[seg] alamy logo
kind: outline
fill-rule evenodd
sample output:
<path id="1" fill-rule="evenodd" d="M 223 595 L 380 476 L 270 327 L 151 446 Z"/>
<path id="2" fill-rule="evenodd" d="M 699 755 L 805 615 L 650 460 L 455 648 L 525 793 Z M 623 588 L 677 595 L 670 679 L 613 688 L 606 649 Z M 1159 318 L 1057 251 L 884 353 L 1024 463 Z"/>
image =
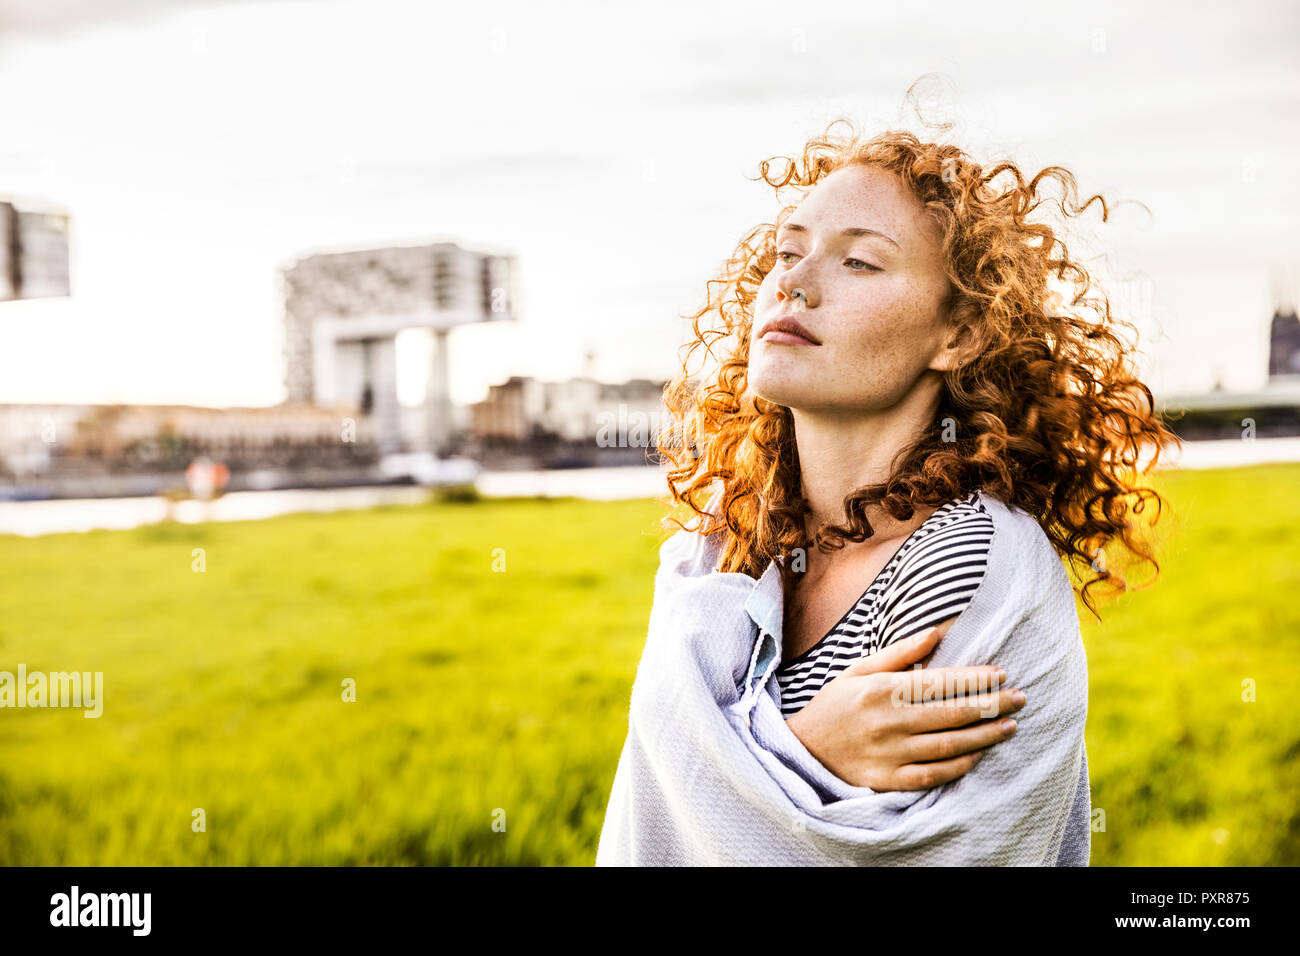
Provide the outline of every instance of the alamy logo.
<path id="1" fill-rule="evenodd" d="M 17 674 L 0 670 L 0 708 L 53 707 L 85 707 L 84 718 L 99 718 L 103 708 L 103 672 L 36 672 L 29 675 L 24 664 L 19 664 Z"/>
<path id="2" fill-rule="evenodd" d="M 53 927 L 109 927 L 128 926 L 133 928 L 133 936 L 149 936 L 151 925 L 151 893 L 89 893 L 82 896 L 77 885 L 72 885 L 70 894 L 58 893 L 51 897 L 52 910 L 49 921 Z"/>

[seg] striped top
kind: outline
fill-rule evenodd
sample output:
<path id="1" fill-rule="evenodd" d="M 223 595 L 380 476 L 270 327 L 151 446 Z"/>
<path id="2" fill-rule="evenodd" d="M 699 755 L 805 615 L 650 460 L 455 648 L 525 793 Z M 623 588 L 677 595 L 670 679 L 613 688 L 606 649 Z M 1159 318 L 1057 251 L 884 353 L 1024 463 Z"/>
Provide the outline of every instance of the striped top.
<path id="1" fill-rule="evenodd" d="M 943 504 L 909 536 L 856 603 L 818 643 L 794 659 L 782 662 L 775 675 L 781 692 L 782 717 L 789 717 L 808 703 L 823 686 L 853 662 L 899 640 L 906 639 L 961 613 L 967 607 L 984 576 L 995 523 L 976 493 Z"/>

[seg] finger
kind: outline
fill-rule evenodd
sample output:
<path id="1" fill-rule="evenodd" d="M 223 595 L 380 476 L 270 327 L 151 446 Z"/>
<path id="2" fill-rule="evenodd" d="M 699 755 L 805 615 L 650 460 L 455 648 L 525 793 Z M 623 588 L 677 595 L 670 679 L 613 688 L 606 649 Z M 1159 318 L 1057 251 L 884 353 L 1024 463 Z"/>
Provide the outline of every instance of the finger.
<path id="1" fill-rule="evenodd" d="M 897 788 L 903 790 L 924 790 L 950 782 L 970 771 L 983 755 L 982 750 L 946 760 L 926 763 L 910 764 L 900 767 L 896 773 Z"/>
<path id="2" fill-rule="evenodd" d="M 937 644 L 928 654 L 918 662 L 918 667 L 925 668 L 931 666 L 934 657 L 938 649 Z"/>
<path id="3" fill-rule="evenodd" d="M 991 664 L 931 669 L 919 669 L 887 675 L 876 679 L 880 689 L 878 693 L 896 703 L 919 703 L 995 692 L 1007 686 L 1005 672 Z"/>
<path id="4" fill-rule="evenodd" d="M 902 641 L 895 642 L 849 665 L 845 672 L 855 675 L 862 675 L 901 670 L 915 663 L 928 654 L 932 654 L 938 643 L 951 627 L 957 617 L 953 617 L 926 631 Z"/>
<path id="5" fill-rule="evenodd" d="M 945 760 L 989 747 L 1009 738 L 1016 732 L 1016 722 L 1009 717 L 980 722 L 962 729 L 915 734 L 905 740 L 902 745 L 904 758 L 910 763 L 932 762 Z"/>
<path id="6" fill-rule="evenodd" d="M 976 695 L 969 697 L 899 705 L 891 709 L 892 718 L 891 725 L 895 730 L 913 734 L 969 725 L 978 721 L 1016 712 L 1024 706 L 1024 700 L 1017 700 L 1015 695 L 1019 692 L 1014 689 L 1005 689 L 993 694 Z"/>

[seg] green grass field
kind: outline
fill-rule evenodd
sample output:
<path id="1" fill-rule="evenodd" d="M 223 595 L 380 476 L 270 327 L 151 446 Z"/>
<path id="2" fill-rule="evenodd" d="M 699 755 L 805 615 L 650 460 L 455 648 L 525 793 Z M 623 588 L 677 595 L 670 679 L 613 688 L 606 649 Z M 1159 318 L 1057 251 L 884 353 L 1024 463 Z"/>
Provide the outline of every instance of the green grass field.
<path id="1" fill-rule="evenodd" d="M 130 531 L 0 539 L 0 670 L 104 672 L 104 716 L 88 720 L 76 709 L 0 709 L 0 865 L 590 864 L 626 725 L 626 704 L 646 625 L 661 533 L 654 501 L 599 503 L 567 499 L 435 504 L 207 525 L 159 525 Z M 1179 523 L 1158 585 L 1103 609 L 1103 624 L 1084 619 L 1091 683 L 1088 741 L 1094 807 L 1105 811 L 1105 830 L 1093 833 L 1093 865 L 1300 864 L 1300 676 L 1300 465 L 1164 475 Z M 344 681 L 355 681 L 355 703 L 343 701 Z M 204 572 L 192 570 L 195 548 L 203 549 Z M 1254 682 L 1256 701 L 1241 700 L 1247 679 Z M 204 813 L 205 830 L 193 830 L 196 808 Z"/>

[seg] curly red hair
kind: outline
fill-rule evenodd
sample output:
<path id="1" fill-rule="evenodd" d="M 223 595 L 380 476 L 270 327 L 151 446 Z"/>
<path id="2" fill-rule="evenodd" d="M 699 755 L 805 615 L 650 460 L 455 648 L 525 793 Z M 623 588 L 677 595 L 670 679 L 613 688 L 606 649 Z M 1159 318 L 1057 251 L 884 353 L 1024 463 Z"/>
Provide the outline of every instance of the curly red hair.
<path id="1" fill-rule="evenodd" d="M 776 260 L 775 231 L 796 206 L 785 205 L 775 222 L 758 225 L 742 239 L 718 276 L 707 283 L 707 301 L 690 319 L 694 334 L 664 395 L 671 419 L 658 437 L 658 453 L 667 459 L 670 495 L 704 518 L 701 534 L 728 531 L 717 570 L 759 576 L 772 558 L 814 545 L 823 551 L 872 536 L 864 508 L 874 503 L 900 521 L 977 488 L 1033 516 L 1081 581 L 1083 565 L 1095 573 L 1078 591 L 1085 605 L 1096 615 L 1090 589 L 1127 590 L 1126 567 L 1149 562 L 1152 582 L 1160 571 L 1147 533 L 1167 502 L 1139 477 L 1156 464 L 1163 445 L 1178 441 L 1156 413 L 1151 392 L 1133 370 L 1136 329 L 1113 315 L 1106 295 L 1092 292 L 1093 280 L 1050 225 L 1027 218 L 1042 204 L 1041 185 L 1055 179 L 1062 187 L 1061 211 L 1076 217 L 1098 201 L 1105 222 L 1110 210 L 1099 194 L 1078 205 L 1074 175 L 1060 166 L 1047 167 L 1028 181 L 1012 161 L 999 162 L 987 171 L 956 146 L 922 141 L 908 131 L 889 130 L 862 141 L 842 117 L 806 144 L 801 157 L 764 159 L 759 177 L 779 193 L 784 186 L 810 187 L 836 169 L 858 163 L 894 172 L 935 218 L 943 232 L 942 257 L 951 284 L 948 305 L 972 347 L 973 359 L 948 372 L 935 421 L 896 460 L 886 481 L 854 490 L 844 502 L 847 524 L 824 525 L 809 540 L 791 410 L 746 392 L 754 295 Z M 700 348 L 720 362 L 715 374 L 698 381 L 689 371 L 691 356 Z M 724 491 L 716 517 L 700 507 L 720 480 Z M 736 345 L 726 356 L 714 356 L 712 347 L 732 335 Z M 841 121 L 850 127 L 847 137 L 831 135 Z M 778 562 L 787 587 L 791 582 L 785 563 Z M 776 159 L 787 165 L 779 174 L 772 171 Z"/>

